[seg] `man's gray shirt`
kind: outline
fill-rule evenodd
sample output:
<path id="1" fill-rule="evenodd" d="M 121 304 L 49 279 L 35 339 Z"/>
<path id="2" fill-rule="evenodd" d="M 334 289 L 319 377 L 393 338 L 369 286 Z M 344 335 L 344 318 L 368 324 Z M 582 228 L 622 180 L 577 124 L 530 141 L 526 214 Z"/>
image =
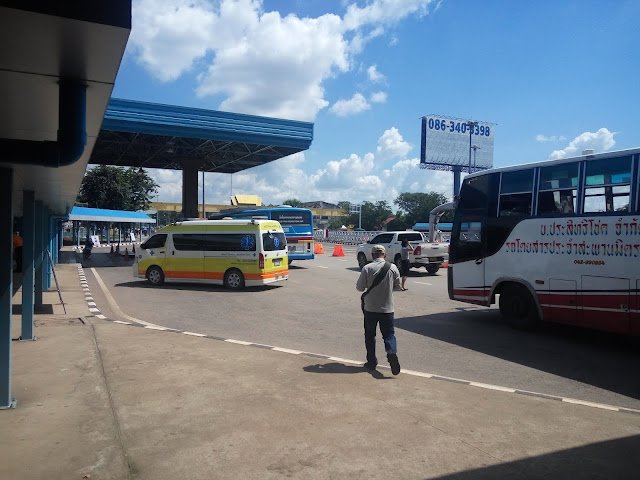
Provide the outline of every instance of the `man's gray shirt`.
<path id="1" fill-rule="evenodd" d="M 398 268 L 392 263 L 385 277 L 373 289 L 365 298 L 365 310 L 371 312 L 386 313 L 390 313 L 394 312 L 393 296 L 392 291 L 395 289 L 400 289 L 400 274 Z M 380 269 L 384 266 L 385 262 L 384 258 L 377 258 L 363 267 L 356 284 L 356 289 L 361 292 L 368 288 L 373 282 L 376 275 Z"/>

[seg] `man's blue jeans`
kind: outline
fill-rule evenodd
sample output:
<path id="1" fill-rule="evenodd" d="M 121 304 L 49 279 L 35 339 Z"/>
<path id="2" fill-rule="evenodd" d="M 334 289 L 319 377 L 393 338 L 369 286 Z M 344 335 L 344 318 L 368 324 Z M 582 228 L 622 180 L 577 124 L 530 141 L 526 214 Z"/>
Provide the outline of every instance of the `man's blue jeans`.
<path id="1" fill-rule="evenodd" d="M 375 350 L 375 341 L 377 325 L 380 324 L 380 329 L 384 342 L 386 354 L 397 353 L 397 346 L 394 328 L 394 312 L 388 313 L 371 312 L 365 311 L 364 316 L 365 343 L 367 354 L 367 363 L 377 365 L 377 360 Z"/>

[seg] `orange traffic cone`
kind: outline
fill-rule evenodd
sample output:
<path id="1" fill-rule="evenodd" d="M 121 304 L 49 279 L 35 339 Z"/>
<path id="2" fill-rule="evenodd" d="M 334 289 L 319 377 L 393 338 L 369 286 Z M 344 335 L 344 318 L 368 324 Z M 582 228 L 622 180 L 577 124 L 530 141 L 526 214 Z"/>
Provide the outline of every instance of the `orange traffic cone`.
<path id="1" fill-rule="evenodd" d="M 322 254 L 326 253 L 324 251 L 323 244 L 319 242 L 316 242 L 314 246 L 314 253 L 317 254 Z"/>
<path id="2" fill-rule="evenodd" d="M 441 268 L 444 269 L 448 268 L 449 263 L 448 260 L 444 260 L 441 265 Z"/>
<path id="3" fill-rule="evenodd" d="M 340 244 L 335 244 L 333 250 L 332 256 L 345 256 L 345 254 L 343 250 L 343 246 Z"/>

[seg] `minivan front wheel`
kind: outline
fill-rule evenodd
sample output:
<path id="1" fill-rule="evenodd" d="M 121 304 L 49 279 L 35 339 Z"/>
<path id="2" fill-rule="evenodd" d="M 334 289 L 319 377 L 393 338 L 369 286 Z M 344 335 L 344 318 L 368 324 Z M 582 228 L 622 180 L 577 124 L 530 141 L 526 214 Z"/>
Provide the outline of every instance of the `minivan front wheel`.
<path id="1" fill-rule="evenodd" d="M 242 272 L 236 269 L 230 269 L 225 273 L 224 280 L 224 286 L 229 289 L 236 290 L 242 289 L 245 285 L 245 281 Z"/>
<path id="2" fill-rule="evenodd" d="M 147 279 L 151 284 L 155 286 L 161 286 L 164 282 L 164 274 L 161 268 L 157 266 L 151 266 L 147 271 Z"/>

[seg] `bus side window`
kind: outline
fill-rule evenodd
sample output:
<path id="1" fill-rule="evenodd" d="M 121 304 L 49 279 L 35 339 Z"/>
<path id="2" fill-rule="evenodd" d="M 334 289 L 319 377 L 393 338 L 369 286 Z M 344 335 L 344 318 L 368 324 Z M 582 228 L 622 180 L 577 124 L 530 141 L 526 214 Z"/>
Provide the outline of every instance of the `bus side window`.
<path id="1" fill-rule="evenodd" d="M 546 167 L 541 167 L 540 172 L 537 215 L 552 214 L 573 214 L 576 209 L 576 203 L 579 165 L 576 161 L 575 163 L 563 164 Z"/>
<path id="2" fill-rule="evenodd" d="M 631 156 L 612 158 L 587 162 L 584 209 L 584 213 L 595 212 L 612 212 L 629 211 L 631 175 Z"/>
<path id="3" fill-rule="evenodd" d="M 533 176 L 534 168 L 530 169 L 503 173 L 501 181 L 500 193 L 499 216 L 528 216 L 531 214 L 533 181 Z"/>

